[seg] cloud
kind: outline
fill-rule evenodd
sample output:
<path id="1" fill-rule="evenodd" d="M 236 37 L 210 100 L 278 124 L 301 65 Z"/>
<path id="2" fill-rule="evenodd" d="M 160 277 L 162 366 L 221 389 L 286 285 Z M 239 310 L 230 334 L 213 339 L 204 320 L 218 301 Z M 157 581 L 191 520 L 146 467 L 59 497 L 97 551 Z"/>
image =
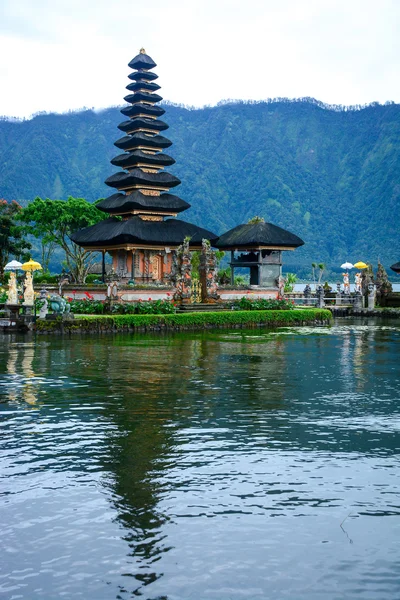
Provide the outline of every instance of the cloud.
<path id="1" fill-rule="evenodd" d="M 26 116 L 40 110 L 64 111 L 85 106 L 103 107 L 122 103 L 128 72 L 127 64 L 143 45 L 156 62 L 163 97 L 175 101 L 193 105 L 214 104 L 223 98 L 261 99 L 274 96 L 291 97 L 312 96 L 330 103 L 352 104 L 392 99 L 400 102 L 400 84 L 398 75 L 400 3 L 394 0 L 334 0 L 246 0 L 193 0 L 189 2 L 178 0 L 143 2 L 120 0 L 109 1 L 47 0 L 0 0 L 4 17 L 0 23 L 0 53 L 5 58 L 0 68 L 0 114 Z"/>

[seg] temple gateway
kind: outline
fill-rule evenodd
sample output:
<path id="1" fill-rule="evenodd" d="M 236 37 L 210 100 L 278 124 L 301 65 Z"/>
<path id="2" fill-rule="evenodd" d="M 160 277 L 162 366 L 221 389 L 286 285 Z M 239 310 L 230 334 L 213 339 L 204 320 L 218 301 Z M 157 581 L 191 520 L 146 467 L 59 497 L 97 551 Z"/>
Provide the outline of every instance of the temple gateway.
<path id="1" fill-rule="evenodd" d="M 111 216 L 96 225 L 82 229 L 71 236 L 72 241 L 85 249 L 102 251 L 103 260 L 103 282 L 105 273 L 105 252 L 109 253 L 113 260 L 113 269 L 122 281 L 134 283 L 174 283 L 176 266 L 176 250 L 184 243 L 189 245 L 189 250 L 201 250 L 203 240 L 208 240 L 212 246 L 232 252 L 230 264 L 233 284 L 235 268 L 250 268 L 250 285 L 277 289 L 282 270 L 281 252 L 285 250 L 294 250 L 305 242 L 288 231 L 259 219 L 254 222 L 238 226 L 219 237 L 207 230 L 175 218 L 180 213 L 188 209 L 191 205 L 169 191 L 180 184 L 180 180 L 163 169 L 174 164 L 175 160 L 163 151 L 173 143 L 160 133 L 169 128 L 160 118 L 166 111 L 158 104 L 163 98 L 157 93 L 160 87 L 155 81 L 158 77 L 152 70 L 157 64 L 141 49 L 139 54 L 132 59 L 128 66 L 134 71 L 129 75 L 130 83 L 126 86 L 130 93 L 123 99 L 129 104 L 120 111 L 127 119 L 117 126 L 124 134 L 114 145 L 124 152 L 111 160 L 111 164 L 123 170 L 110 176 L 105 183 L 117 191 L 97 204 L 97 208 Z"/>
<path id="2" fill-rule="evenodd" d="M 163 98 L 156 93 L 161 87 L 154 81 L 159 77 L 151 70 L 157 65 L 143 50 L 128 63 L 133 72 L 128 76 L 131 82 L 126 86 L 130 93 L 123 99 L 130 105 L 120 111 L 127 118 L 118 127 L 125 135 L 115 142 L 115 146 L 124 152 L 111 160 L 111 164 L 124 170 L 110 176 L 104 183 L 118 191 L 96 205 L 100 209 L 111 216 L 96 225 L 82 229 L 71 236 L 72 241 L 85 249 L 102 251 L 103 257 L 103 278 L 104 274 L 104 256 L 107 251 L 113 258 L 113 269 L 122 280 L 138 283 L 169 283 L 172 275 L 174 253 L 186 238 L 190 238 L 189 245 L 191 250 L 201 250 L 203 238 L 215 243 L 218 236 L 207 230 L 173 217 L 189 208 L 189 204 L 169 191 L 180 184 L 180 180 L 163 169 L 175 163 L 174 159 L 163 151 L 171 146 L 172 142 L 159 133 L 168 129 L 168 125 L 159 119 L 166 111 L 157 105 Z"/>

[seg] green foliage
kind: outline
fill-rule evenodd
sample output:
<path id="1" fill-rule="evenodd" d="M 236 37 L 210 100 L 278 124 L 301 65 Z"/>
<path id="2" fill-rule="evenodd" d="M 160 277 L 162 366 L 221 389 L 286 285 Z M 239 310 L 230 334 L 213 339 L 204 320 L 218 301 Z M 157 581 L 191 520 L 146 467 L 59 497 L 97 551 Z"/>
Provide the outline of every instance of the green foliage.
<path id="1" fill-rule="evenodd" d="M 57 284 L 59 280 L 59 275 L 51 275 L 50 273 L 46 272 L 36 272 L 34 276 L 34 283 L 37 284 Z"/>
<path id="2" fill-rule="evenodd" d="M 201 312 L 181 314 L 153 315 L 124 315 L 93 317 L 80 317 L 71 321 L 63 322 L 64 331 L 73 330 L 94 332 L 99 331 L 121 331 L 142 328 L 153 330 L 162 329 L 198 329 L 218 327 L 232 327 L 239 326 L 244 327 L 261 326 L 276 327 L 301 325 L 315 323 L 329 323 L 333 319 L 330 311 L 323 309 L 298 309 L 291 311 L 274 310 L 260 311 L 251 311 Z M 36 330 L 45 332 L 51 329 L 58 330 L 61 326 L 61 320 L 50 328 L 47 321 L 38 320 L 36 324 Z"/>
<path id="3" fill-rule="evenodd" d="M 0 200 L 0 281 L 3 281 L 4 275 L 4 266 L 8 263 L 10 258 L 14 257 L 18 259 L 22 257 L 28 258 L 26 251 L 32 247 L 23 236 L 22 228 L 17 225 L 17 221 L 22 211 L 21 207 L 17 202 L 13 201 L 9 203 L 5 200 Z"/>
<path id="4" fill-rule="evenodd" d="M 94 224 L 104 219 L 104 214 L 92 204 L 81 198 L 74 198 L 70 196 L 66 201 L 45 199 L 37 197 L 24 208 L 19 216 L 20 220 L 26 224 L 24 228 L 25 232 L 42 240 L 42 253 L 48 265 L 52 251 L 57 245 L 64 251 L 67 266 L 75 282 L 83 283 L 97 253 L 87 251 L 73 243 L 69 237 L 73 232 Z"/>
<path id="5" fill-rule="evenodd" d="M 123 303 L 121 302 L 113 304 L 106 300 L 96 300 L 90 293 L 85 292 L 87 298 L 79 299 L 75 299 L 71 297 L 66 297 L 70 304 L 72 313 L 81 315 L 84 314 L 90 315 L 109 314 L 170 314 L 175 312 L 176 306 L 174 302 L 168 299 L 150 300 L 143 301 L 142 299 L 132 303 Z"/>
<path id="6" fill-rule="evenodd" d="M 285 276 L 285 280 L 284 293 L 289 293 L 293 292 L 295 283 L 297 282 L 297 275 L 293 273 L 287 273 Z"/>
<path id="7" fill-rule="evenodd" d="M 276 299 L 257 297 L 258 298 L 250 297 L 247 295 L 233 301 L 232 306 L 235 310 L 290 310 L 294 309 L 294 302 L 284 299 Z"/>
<path id="8" fill-rule="evenodd" d="M 378 267 L 375 281 L 377 293 L 378 301 L 380 301 L 390 293 L 392 293 L 393 289 L 392 284 L 389 282 L 386 270 L 380 262 L 378 262 Z"/>
<path id="9" fill-rule="evenodd" d="M 262 217 L 258 216 L 253 216 L 255 217 L 250 218 L 247 223 L 250 224 L 264 223 L 265 221 L 266 220 Z M 270 201 L 267 202 L 270 203 Z"/>
<path id="10" fill-rule="evenodd" d="M 0 287 L 0 304 L 1 304 L 6 302 L 8 297 L 7 292 L 8 291 L 4 288 Z"/>

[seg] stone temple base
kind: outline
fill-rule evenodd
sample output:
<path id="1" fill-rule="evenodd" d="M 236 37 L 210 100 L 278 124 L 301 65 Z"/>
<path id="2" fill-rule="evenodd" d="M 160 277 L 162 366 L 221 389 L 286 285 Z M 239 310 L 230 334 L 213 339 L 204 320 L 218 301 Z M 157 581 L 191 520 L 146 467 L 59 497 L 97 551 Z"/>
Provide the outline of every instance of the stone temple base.
<path id="1" fill-rule="evenodd" d="M 60 314 L 56 313 L 46 314 L 46 320 L 50 321 L 54 321 L 60 318 L 64 321 L 74 320 L 74 314 L 70 313 Z"/>

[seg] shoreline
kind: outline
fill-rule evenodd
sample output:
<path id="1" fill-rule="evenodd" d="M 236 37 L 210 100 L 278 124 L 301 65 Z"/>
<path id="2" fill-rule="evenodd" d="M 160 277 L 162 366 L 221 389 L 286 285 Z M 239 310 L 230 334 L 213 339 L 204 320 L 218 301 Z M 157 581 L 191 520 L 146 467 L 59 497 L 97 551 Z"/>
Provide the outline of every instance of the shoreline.
<path id="1" fill-rule="evenodd" d="M 288 326 L 323 326 L 330 325 L 333 319 L 330 311 L 326 309 L 301 309 L 299 310 L 286 310 L 206 312 L 200 312 L 184 314 L 180 313 L 161 315 L 83 315 L 70 319 L 64 319 L 60 317 L 54 320 L 41 320 L 37 321 L 32 331 L 41 334 L 105 333 L 126 332 L 156 332 L 216 329 L 249 328 L 255 327 L 276 328 Z"/>

